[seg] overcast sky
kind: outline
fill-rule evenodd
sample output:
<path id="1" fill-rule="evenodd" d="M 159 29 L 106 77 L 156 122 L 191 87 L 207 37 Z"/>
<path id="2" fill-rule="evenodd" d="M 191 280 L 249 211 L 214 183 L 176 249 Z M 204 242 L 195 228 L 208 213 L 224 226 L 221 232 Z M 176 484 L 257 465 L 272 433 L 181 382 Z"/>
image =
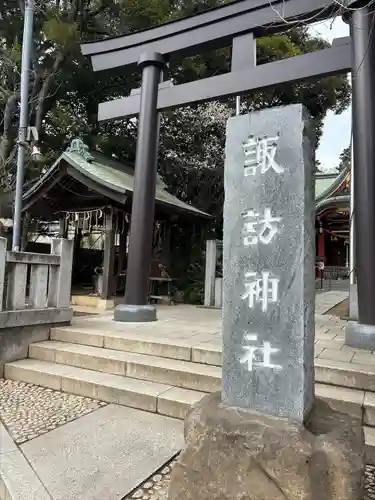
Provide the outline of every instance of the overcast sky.
<path id="1" fill-rule="evenodd" d="M 351 108 L 339 115 L 329 112 L 325 120 L 323 133 L 317 153 L 317 159 L 321 162 L 322 170 L 329 170 L 338 165 L 340 154 L 344 148 L 348 146 L 350 141 L 351 127 Z M 330 22 L 318 23 L 311 26 L 312 34 L 318 34 L 331 42 L 333 38 L 336 38 L 349 35 L 349 27 L 339 17 L 332 23 Z"/>

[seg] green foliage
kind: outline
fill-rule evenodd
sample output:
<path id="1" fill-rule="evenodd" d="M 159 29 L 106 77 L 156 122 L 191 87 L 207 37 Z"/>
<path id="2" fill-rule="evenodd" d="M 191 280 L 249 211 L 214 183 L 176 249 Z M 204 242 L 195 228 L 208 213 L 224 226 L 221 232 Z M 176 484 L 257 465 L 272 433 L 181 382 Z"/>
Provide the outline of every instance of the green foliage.
<path id="1" fill-rule="evenodd" d="M 345 148 L 340 155 L 339 162 L 338 171 L 340 172 L 345 169 L 345 168 L 350 167 L 351 159 L 351 146 L 349 146 Z"/>
<path id="2" fill-rule="evenodd" d="M 79 41 L 79 33 L 77 24 L 74 22 L 66 22 L 61 19 L 57 17 L 53 17 L 45 21 L 43 25 L 43 33 L 47 40 L 61 47 L 66 49 L 72 46 Z"/>
<path id="3" fill-rule="evenodd" d="M 16 42 L 11 46 L 10 46 L 7 52 L 8 59 L 8 63 L 13 63 L 15 68 L 19 67 L 21 63 L 22 48 L 20 44 Z M 5 53 L 3 57 L 7 57 L 5 55 Z"/>

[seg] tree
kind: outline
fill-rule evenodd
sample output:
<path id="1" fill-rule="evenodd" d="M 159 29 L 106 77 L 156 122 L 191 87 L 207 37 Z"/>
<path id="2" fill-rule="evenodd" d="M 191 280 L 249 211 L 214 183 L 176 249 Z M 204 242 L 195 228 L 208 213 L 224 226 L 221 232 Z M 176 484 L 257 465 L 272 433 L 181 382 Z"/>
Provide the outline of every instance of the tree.
<path id="1" fill-rule="evenodd" d="M 80 54 L 79 40 L 90 40 L 141 29 L 182 16 L 196 13 L 224 2 L 218 0 L 38 0 L 35 18 L 34 46 L 30 79 L 30 123 L 38 128 L 42 150 L 48 165 L 75 136 L 81 136 L 90 147 L 96 147 L 105 154 L 134 163 L 137 120 L 121 120 L 101 125 L 97 120 L 97 103 L 128 94 L 141 83 L 139 74 L 120 71 L 114 72 L 111 76 L 93 73 L 88 60 Z M 216 214 L 219 226 L 221 221 L 223 153 L 226 117 L 234 111 L 234 99 L 224 102 L 199 106 L 163 113 L 159 164 L 170 190 L 187 201 Z M 23 16 L 22 1 L 4 0 L 0 7 L 0 190 L 10 189 L 15 168 L 16 141 L 19 115 L 19 87 Z M 350 94 L 346 77 L 338 76 L 307 83 L 287 85 L 257 93 L 251 93 L 243 99 L 243 110 L 252 110 L 275 105 L 304 102 L 314 119 L 318 138 L 321 131 L 322 121 L 328 108 L 340 112 L 348 105 Z M 281 35 L 263 38 L 257 41 L 257 56 L 259 64 L 321 48 L 328 43 L 310 36 L 305 26 Z M 175 84 L 227 72 L 230 68 L 230 49 L 222 49 L 186 59 L 173 68 L 171 76 Z M 28 158 L 27 180 L 37 176 L 42 166 L 34 165 Z"/>
<path id="2" fill-rule="evenodd" d="M 234 99 L 224 102 L 216 102 L 163 113 L 159 163 L 161 171 L 172 193 L 214 215 L 216 222 L 216 237 L 221 238 L 223 194 L 223 167 L 226 119 L 234 113 Z M 271 106 L 291 104 L 301 102 L 307 107 L 313 119 L 318 143 L 322 130 L 323 120 L 328 109 L 332 109 L 338 113 L 342 112 L 350 103 L 350 88 L 346 77 L 338 76 L 292 85 L 282 85 L 275 89 L 270 89 L 260 92 L 253 92 L 241 100 L 243 111 L 256 110 Z M 260 64 L 324 48 L 328 45 L 325 41 L 310 36 L 306 28 L 302 27 L 285 34 L 260 39 L 257 44 L 257 60 Z M 228 71 L 230 67 L 230 54 L 228 50 L 220 50 L 212 54 L 191 58 L 183 62 L 172 76 L 177 81 L 190 81 L 197 72 L 201 78 Z"/>
<path id="3" fill-rule="evenodd" d="M 349 167 L 350 169 L 351 157 L 351 146 L 349 146 L 345 148 L 340 155 L 339 159 L 340 161 L 339 162 L 338 171 L 340 172 L 346 168 Z"/>

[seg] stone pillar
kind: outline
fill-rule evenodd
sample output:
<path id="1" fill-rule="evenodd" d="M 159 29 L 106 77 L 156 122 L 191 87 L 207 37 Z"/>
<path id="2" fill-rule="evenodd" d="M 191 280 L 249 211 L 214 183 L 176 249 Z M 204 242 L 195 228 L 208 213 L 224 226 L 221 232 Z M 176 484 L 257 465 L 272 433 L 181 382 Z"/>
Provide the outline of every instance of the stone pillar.
<path id="1" fill-rule="evenodd" d="M 69 308 L 71 304 L 71 289 L 72 275 L 73 253 L 73 249 L 74 241 L 65 239 L 52 239 L 51 244 L 51 254 L 60 255 L 60 266 L 50 266 L 48 292 L 48 307 Z"/>
<path id="2" fill-rule="evenodd" d="M 209 307 L 214 306 L 215 296 L 215 288 L 216 266 L 216 240 L 207 240 L 206 245 L 206 254 L 205 277 L 205 287 L 204 291 L 205 293 L 204 300 L 204 306 Z"/>
<path id="3" fill-rule="evenodd" d="M 269 414 L 291 418 L 303 422 L 313 405 L 314 383 L 313 371 L 315 283 L 314 276 L 315 254 L 315 210 L 312 147 L 309 134 L 312 130 L 307 124 L 307 116 L 301 105 L 295 105 L 229 120 L 227 135 L 225 176 L 224 239 L 223 372 L 223 402 L 231 406 L 255 409 Z M 254 162 L 258 156 L 263 159 L 259 166 Z"/>
<path id="4" fill-rule="evenodd" d="M 223 279 L 219 277 L 215 279 L 215 296 L 214 305 L 216 308 L 220 308 L 222 307 L 223 297 Z"/>
<path id="5" fill-rule="evenodd" d="M 240 498 L 245 500 L 361 500 L 364 444 L 361 420 L 334 411 L 326 404 L 314 398 L 315 203 L 314 188 L 314 142 L 307 114 L 300 104 L 230 118 L 227 128 L 225 174 L 224 237 L 223 371 L 222 393 L 207 396 L 192 409 L 185 424 L 187 444 L 172 472 L 169 494 L 169 500 L 236 500 Z"/>

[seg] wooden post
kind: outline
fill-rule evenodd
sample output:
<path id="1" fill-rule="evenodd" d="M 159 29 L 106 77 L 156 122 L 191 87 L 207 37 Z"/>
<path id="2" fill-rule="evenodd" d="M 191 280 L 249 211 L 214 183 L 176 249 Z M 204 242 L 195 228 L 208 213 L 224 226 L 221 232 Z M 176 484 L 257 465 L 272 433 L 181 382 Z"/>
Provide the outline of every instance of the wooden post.
<path id="1" fill-rule="evenodd" d="M 119 251 L 117 271 L 117 278 L 124 270 L 124 266 L 126 259 L 126 246 L 129 227 L 123 217 L 121 228 L 119 246 Z M 116 281 L 116 288 L 117 290 L 118 279 Z"/>
<path id="2" fill-rule="evenodd" d="M 67 223 L 66 216 L 65 214 L 61 214 L 59 220 L 59 238 L 67 238 Z"/>
<path id="3" fill-rule="evenodd" d="M 113 274 L 114 263 L 115 245 L 115 213 L 113 209 L 109 209 L 111 210 L 106 214 L 104 251 L 103 260 L 103 278 L 102 283 L 101 298 L 107 300 L 110 298 L 112 290 Z"/>

